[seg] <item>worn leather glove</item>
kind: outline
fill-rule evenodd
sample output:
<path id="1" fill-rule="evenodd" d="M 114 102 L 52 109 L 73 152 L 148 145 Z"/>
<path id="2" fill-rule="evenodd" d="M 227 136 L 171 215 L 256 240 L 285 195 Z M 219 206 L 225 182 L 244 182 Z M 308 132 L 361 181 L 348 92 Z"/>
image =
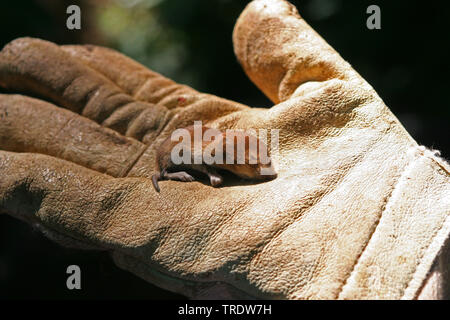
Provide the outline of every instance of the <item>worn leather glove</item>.
<path id="1" fill-rule="evenodd" d="M 417 145 L 369 85 L 318 35 L 302 19 L 293 6 L 283 0 L 257 0 L 250 3 L 237 22 L 233 36 L 235 52 L 247 75 L 275 104 L 271 109 L 256 109 L 200 92 L 173 82 L 112 50 L 93 46 L 59 46 L 43 40 L 22 38 L 9 43 L 0 53 L 0 86 L 20 94 L 0 94 L 0 211 L 40 227 L 46 235 L 64 245 L 110 251 L 118 265 L 161 287 L 194 298 L 214 298 L 353 299 L 372 298 L 393 299 L 417 297 L 450 230 L 450 183 L 448 166 L 432 152 Z M 230 180 L 220 189 L 198 182 L 161 181 L 161 194 L 154 191 L 150 178 L 155 171 L 155 150 L 177 128 L 191 125 L 195 119 L 215 128 L 279 129 L 279 153 L 275 158 L 278 177 L 270 182 L 243 184 Z"/>

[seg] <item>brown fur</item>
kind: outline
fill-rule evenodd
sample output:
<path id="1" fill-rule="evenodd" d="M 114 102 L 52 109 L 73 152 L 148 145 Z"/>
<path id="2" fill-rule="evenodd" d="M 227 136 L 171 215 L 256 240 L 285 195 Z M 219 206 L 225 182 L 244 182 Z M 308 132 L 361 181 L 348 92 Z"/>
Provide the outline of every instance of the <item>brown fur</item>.
<path id="1" fill-rule="evenodd" d="M 216 163 L 208 164 L 202 160 L 202 164 L 194 164 L 194 126 L 190 126 L 183 129 L 188 130 L 191 138 L 190 143 L 190 164 L 175 164 L 172 162 L 171 155 L 173 148 L 180 143 L 182 139 L 174 141 L 169 137 L 161 144 L 157 151 L 156 159 L 156 163 L 158 170 L 152 177 L 153 184 L 156 191 L 160 191 L 158 181 L 165 180 L 175 180 L 189 182 L 195 179 L 182 169 L 188 169 L 202 172 L 208 175 L 212 186 L 216 187 L 222 184 L 223 178 L 217 173 L 215 169 L 220 169 L 229 171 L 242 178 L 253 180 L 263 180 L 274 179 L 277 175 L 270 161 L 266 164 L 263 164 L 259 156 L 259 146 L 266 148 L 265 144 L 261 144 L 257 138 L 239 130 L 229 130 L 226 132 L 221 132 L 220 139 L 210 141 L 204 140 L 204 134 L 208 127 L 202 125 L 202 142 L 201 140 L 202 153 L 209 145 L 212 149 L 218 143 L 222 143 L 223 164 Z M 245 142 L 245 152 L 244 163 L 238 164 L 238 147 L 231 148 L 227 148 L 227 144 L 232 137 L 235 147 L 240 140 Z M 255 139 L 258 146 L 258 150 L 253 150 L 249 148 L 250 142 L 250 137 Z M 271 170 L 273 174 L 267 175 L 262 175 L 260 171 L 263 167 Z M 234 160 L 232 164 L 225 163 L 227 157 Z M 250 163 L 251 159 L 256 160 L 255 164 Z M 227 141 L 227 134 L 230 136 Z M 230 150 L 235 152 L 230 154 Z M 262 152 L 266 152 L 265 148 Z"/>

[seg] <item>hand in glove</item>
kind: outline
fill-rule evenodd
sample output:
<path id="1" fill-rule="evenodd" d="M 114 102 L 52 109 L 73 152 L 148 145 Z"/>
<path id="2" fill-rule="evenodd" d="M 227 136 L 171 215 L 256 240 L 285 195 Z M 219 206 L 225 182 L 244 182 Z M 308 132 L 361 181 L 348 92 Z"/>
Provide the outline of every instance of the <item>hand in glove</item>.
<path id="1" fill-rule="evenodd" d="M 318 35 L 301 18 L 293 6 L 282 0 L 257 0 L 250 3 L 237 22 L 233 36 L 235 52 L 247 75 L 275 103 L 271 109 L 259 109 L 198 92 L 155 73 L 115 51 L 95 46 L 59 46 L 39 39 L 21 38 L 10 43 L 0 52 L 0 86 L 20 94 L 0 94 L 0 211 L 39 226 L 46 235 L 64 245 L 110 251 L 118 265 L 161 287 L 195 298 L 306 298 L 323 299 L 346 298 L 413 298 L 417 296 L 449 231 L 450 183 L 448 167 L 431 152 L 417 145 L 369 85 Z M 278 177 L 274 180 L 262 183 L 239 183 L 227 180 L 221 189 L 199 182 L 160 181 L 161 193 L 155 192 L 150 178 L 156 170 L 155 159 L 157 148 L 175 129 L 188 126 L 198 120 L 210 127 L 222 129 L 279 129 L 279 149 L 274 158 Z"/>

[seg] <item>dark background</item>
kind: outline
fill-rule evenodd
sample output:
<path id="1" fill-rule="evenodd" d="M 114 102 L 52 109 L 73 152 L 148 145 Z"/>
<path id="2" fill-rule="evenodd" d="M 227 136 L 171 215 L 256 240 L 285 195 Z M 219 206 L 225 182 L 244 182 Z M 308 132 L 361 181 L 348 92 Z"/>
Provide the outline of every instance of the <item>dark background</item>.
<path id="1" fill-rule="evenodd" d="M 17 37 L 28 36 L 43 38 L 60 44 L 73 43 L 92 43 L 115 48 L 162 74 L 200 90 L 257 107 L 271 107 L 271 102 L 248 80 L 234 57 L 231 36 L 235 21 L 248 1 L 232 0 L 120 0 L 112 1 L 17 0 L 0 2 L 0 48 Z M 306 0 L 293 2 L 306 21 L 348 61 L 371 84 L 418 143 L 440 150 L 445 158 L 450 158 L 449 120 L 450 116 L 450 102 L 448 74 L 450 57 L 447 49 L 449 40 L 450 2 L 438 1 L 383 1 Z M 0 217 L 0 298 L 71 299 L 109 299 L 113 298 L 178 299 L 182 297 L 153 286 L 128 273 L 117 268 L 106 253 L 65 249 L 51 242 L 27 225 L 4 215 Z M 79 32 L 66 29 L 66 7 L 71 4 L 79 4 L 82 12 L 82 28 Z M 66 290 L 66 267 L 72 264 L 80 265 L 82 272 L 82 290 Z M 366 25 L 366 9 L 371 3 L 381 7 L 381 30 L 367 30 Z"/>

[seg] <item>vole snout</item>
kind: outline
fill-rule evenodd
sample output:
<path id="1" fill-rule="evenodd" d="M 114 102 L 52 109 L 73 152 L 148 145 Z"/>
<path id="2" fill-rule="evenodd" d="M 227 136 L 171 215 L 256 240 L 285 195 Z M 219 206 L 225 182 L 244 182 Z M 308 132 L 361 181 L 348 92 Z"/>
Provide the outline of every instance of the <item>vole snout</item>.
<path id="1" fill-rule="evenodd" d="M 272 165 L 268 167 L 262 167 L 258 168 L 259 172 L 259 174 L 263 180 L 269 180 L 276 179 L 278 175 L 273 166 Z"/>

